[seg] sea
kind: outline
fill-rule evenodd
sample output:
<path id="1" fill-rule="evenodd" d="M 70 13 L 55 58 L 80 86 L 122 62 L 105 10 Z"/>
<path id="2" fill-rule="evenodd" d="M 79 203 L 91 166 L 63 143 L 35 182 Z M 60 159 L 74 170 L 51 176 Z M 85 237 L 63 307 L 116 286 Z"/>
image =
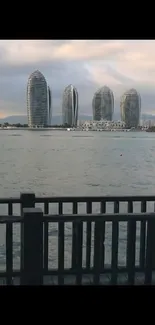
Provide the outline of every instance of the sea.
<path id="1" fill-rule="evenodd" d="M 33 192 L 38 196 L 91 196 L 130 195 L 155 195 L 155 134 L 143 132 L 93 132 L 76 131 L 70 132 L 58 130 L 49 130 L 45 131 L 41 130 L 34 131 L 26 130 L 0 130 L 0 197 L 19 197 L 21 192 Z M 50 224 L 49 229 L 49 268 L 57 268 L 58 262 L 58 229 L 57 224 Z M 126 265 L 126 245 L 127 227 L 126 223 L 121 223 L 119 229 L 119 253 L 118 255 L 119 265 Z M 20 225 L 15 224 L 13 227 L 13 267 L 17 270 L 20 266 Z M 70 223 L 66 223 L 65 228 L 65 268 L 71 267 L 71 258 L 72 228 Z M 0 270 L 4 270 L 6 266 L 5 255 L 6 251 L 5 240 L 5 225 L 0 225 Z M 105 262 L 108 266 L 111 262 L 111 223 L 106 223 L 105 252 Z M 137 225 L 136 242 L 136 263 L 138 266 L 139 260 L 139 225 Z M 84 224 L 83 243 L 83 266 L 85 266 L 85 261 L 86 229 Z M 50 204 L 50 213 L 58 213 L 58 208 L 57 204 Z M 64 213 L 72 213 L 71 204 L 64 204 Z M 7 214 L 7 206 L 0 204 L 0 215 Z M 120 203 L 120 212 L 127 212 L 127 203 Z M 13 214 L 20 214 L 20 209 L 19 205 L 14 205 Z M 154 202 L 150 202 L 147 206 L 148 211 L 154 211 Z M 134 212 L 140 212 L 140 203 L 134 203 Z M 93 212 L 99 212 L 99 204 L 93 202 Z M 85 212 L 85 204 L 80 203 L 79 206 L 79 213 Z M 107 204 L 107 212 L 113 212 L 113 203 Z M 92 250 L 91 263 L 93 263 L 93 234 L 92 237 Z"/>

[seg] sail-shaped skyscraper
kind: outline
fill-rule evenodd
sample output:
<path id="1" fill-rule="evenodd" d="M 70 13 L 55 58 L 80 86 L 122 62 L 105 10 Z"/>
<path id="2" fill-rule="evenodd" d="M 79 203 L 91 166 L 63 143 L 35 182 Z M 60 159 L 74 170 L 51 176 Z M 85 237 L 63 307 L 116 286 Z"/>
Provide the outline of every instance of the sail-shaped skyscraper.
<path id="1" fill-rule="evenodd" d="M 141 104 L 141 99 L 140 94 L 133 88 L 125 92 L 121 98 L 120 105 L 121 117 L 122 121 L 124 121 L 126 125 L 126 127 L 134 127 L 136 128 L 138 126 L 140 118 Z"/>
<path id="2" fill-rule="evenodd" d="M 48 98 L 47 83 L 45 78 L 41 72 L 37 70 L 30 75 L 30 76 L 28 80 L 27 89 L 27 106 L 28 122 L 28 126 L 31 127 L 42 127 L 48 125 Z"/>
<path id="3" fill-rule="evenodd" d="M 76 89 L 73 85 L 69 84 L 65 89 L 63 94 L 62 107 L 62 116 L 63 122 L 62 120 L 63 125 L 72 126 L 77 126 L 78 114 L 78 93 Z"/>
<path id="4" fill-rule="evenodd" d="M 95 92 L 92 103 L 93 113 L 93 120 L 98 120 L 98 121 L 102 119 L 111 121 L 113 116 L 114 108 L 114 98 L 113 93 L 109 87 L 105 86 L 100 88 Z"/>
<path id="5" fill-rule="evenodd" d="M 51 125 L 52 115 L 52 93 L 50 88 L 48 85 L 48 125 L 50 126 Z"/>

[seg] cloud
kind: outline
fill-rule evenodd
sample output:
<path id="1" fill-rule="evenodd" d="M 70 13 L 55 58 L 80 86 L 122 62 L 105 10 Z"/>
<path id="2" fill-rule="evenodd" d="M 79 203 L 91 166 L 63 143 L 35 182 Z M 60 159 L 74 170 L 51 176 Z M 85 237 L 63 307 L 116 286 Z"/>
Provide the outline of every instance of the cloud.
<path id="1" fill-rule="evenodd" d="M 61 114 L 61 103 L 63 90 L 70 82 L 78 88 L 80 105 L 79 110 L 81 114 L 92 114 L 92 98 L 96 89 L 104 85 L 108 85 L 113 90 L 115 98 L 115 110 L 118 111 L 119 107 L 120 98 L 124 91 L 132 87 L 136 88 L 142 96 L 142 112 L 155 112 L 155 48 L 155 40 L 141 41 L 134 41 L 112 40 L 106 41 L 96 40 L 58 40 L 47 40 L 43 41 L 39 40 L 0 40 L 0 115 L 26 114 L 26 90 L 27 80 L 29 76 L 34 70 L 39 69 L 45 76 L 49 85 L 52 89 L 53 99 L 53 115 Z"/>
<path id="2" fill-rule="evenodd" d="M 15 41 L 1 41 L 1 46 L 6 55 L 2 57 L 4 63 L 15 65 L 20 65 L 28 63 L 35 63 L 48 61 L 55 60 L 64 60 L 68 61 L 73 60 L 78 60 L 97 59 L 101 57 L 107 58 L 107 57 L 119 54 L 123 47 L 122 43 L 113 41 L 114 42 L 86 41 L 42 41 L 38 40 L 36 41 L 32 41 L 25 40 L 21 41 L 17 40 Z"/>

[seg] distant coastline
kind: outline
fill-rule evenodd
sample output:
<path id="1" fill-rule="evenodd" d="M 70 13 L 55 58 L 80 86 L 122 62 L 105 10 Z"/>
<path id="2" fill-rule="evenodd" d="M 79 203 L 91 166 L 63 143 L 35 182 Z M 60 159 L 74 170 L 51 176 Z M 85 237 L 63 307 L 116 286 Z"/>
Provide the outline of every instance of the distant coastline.
<path id="1" fill-rule="evenodd" d="M 12 125 L 15 124 L 19 123 L 23 125 L 23 124 L 27 124 L 27 115 L 9 115 L 4 118 L 0 118 L 0 124 L 3 124 L 7 122 Z M 52 118 L 51 124 L 52 126 L 56 125 L 60 125 L 62 122 L 62 116 L 60 115 L 53 115 Z M 149 120 L 155 123 L 155 115 L 147 114 L 142 114 L 140 119 L 143 121 L 149 121 Z M 81 120 L 92 120 L 93 118 L 91 114 L 90 115 L 84 114 L 86 115 L 80 114 L 79 115 L 78 119 Z M 115 112 L 113 119 L 116 120 L 121 120 L 120 113 Z"/>
<path id="2" fill-rule="evenodd" d="M 20 130 L 33 131 L 35 132 L 40 131 L 65 131 L 76 132 L 74 131 L 83 132 L 135 132 L 155 132 L 155 129 L 154 131 L 150 131 L 145 129 L 89 129 L 73 128 L 69 128 L 57 126 L 46 127 L 36 128 L 31 128 L 27 126 L 28 127 L 22 126 L 7 126 L 1 127 L 0 125 L 0 131 Z"/>
<path id="3" fill-rule="evenodd" d="M 148 132 L 155 132 L 155 126 L 153 126 L 149 128 L 145 131 Z"/>
<path id="4" fill-rule="evenodd" d="M 0 130 L 19 130 L 38 131 L 48 131 L 52 130 L 52 131 L 56 130 L 73 131 L 71 132 L 76 131 L 86 132 L 90 131 L 97 132 L 155 132 L 155 126 L 150 127 L 146 128 L 141 127 L 135 128 L 120 128 L 122 127 L 117 128 L 116 129 L 114 125 L 112 128 L 106 128 L 102 127 L 94 128 L 84 127 L 84 128 L 80 126 L 76 127 L 77 128 L 71 127 L 66 125 L 64 126 L 60 124 L 47 126 L 42 127 L 38 127 L 32 128 L 28 127 L 28 124 L 15 123 L 13 124 L 6 122 L 4 124 L 0 124 Z"/>

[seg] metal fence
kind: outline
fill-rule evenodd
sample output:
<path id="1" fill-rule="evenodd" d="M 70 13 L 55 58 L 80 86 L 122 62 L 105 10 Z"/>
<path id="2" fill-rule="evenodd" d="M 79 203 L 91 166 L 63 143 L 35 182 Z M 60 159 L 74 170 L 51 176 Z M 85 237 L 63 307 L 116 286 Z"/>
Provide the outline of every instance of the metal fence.
<path id="1" fill-rule="evenodd" d="M 82 284 L 84 275 L 91 275 L 91 284 L 102 284 L 102 278 L 108 273 L 110 284 L 118 284 L 118 274 L 127 274 L 127 284 L 135 284 L 135 274 L 142 273 L 144 277 L 144 284 L 152 284 L 153 269 L 155 271 L 155 213 L 147 213 L 147 202 L 151 201 L 155 202 L 155 196 L 137 197 L 48 197 L 37 198 L 33 193 L 23 194 L 18 198 L 0 199 L 0 204 L 8 204 L 8 215 L 0 215 L 0 224 L 6 224 L 6 270 L 0 272 L 0 278 L 5 278 L 8 285 L 13 285 L 13 278 L 20 277 L 20 284 L 43 284 L 45 276 L 57 277 L 57 284 L 64 284 L 65 276 L 74 276 L 75 280 L 75 284 Z M 58 269 L 49 269 L 48 264 L 48 243 L 49 239 L 48 232 L 50 222 L 58 224 Z M 21 265 L 20 270 L 13 270 L 13 223 L 21 223 Z M 127 237 L 126 266 L 122 267 L 118 267 L 119 222 L 127 222 Z M 71 268 L 64 268 L 64 226 L 68 222 L 72 223 L 72 245 Z M 106 268 L 105 261 L 105 251 L 104 247 L 105 237 L 105 225 L 110 222 L 112 223 L 111 265 Z M 135 255 L 136 233 L 137 222 L 140 222 L 140 261 L 138 266 L 135 265 Z M 86 266 L 82 267 L 83 228 L 83 223 L 86 223 Z M 49 214 L 49 203 L 58 203 L 58 214 Z M 72 214 L 63 214 L 63 203 L 72 203 Z M 119 213 L 119 206 L 120 202 L 127 202 L 128 206 L 128 213 Z M 90 262 L 92 246 L 91 247 L 92 229 L 92 223 L 94 223 L 93 267 Z M 81 201 L 86 203 L 86 213 L 78 214 L 78 205 Z M 13 205 L 18 203 L 21 207 L 21 216 L 13 215 Z M 92 213 L 92 202 L 100 202 L 100 213 Z M 133 202 L 141 202 L 141 213 L 133 213 Z M 113 213 L 106 213 L 106 202 L 114 202 L 114 209 Z M 35 203 L 44 203 L 44 212 L 39 208 L 35 208 Z"/>

